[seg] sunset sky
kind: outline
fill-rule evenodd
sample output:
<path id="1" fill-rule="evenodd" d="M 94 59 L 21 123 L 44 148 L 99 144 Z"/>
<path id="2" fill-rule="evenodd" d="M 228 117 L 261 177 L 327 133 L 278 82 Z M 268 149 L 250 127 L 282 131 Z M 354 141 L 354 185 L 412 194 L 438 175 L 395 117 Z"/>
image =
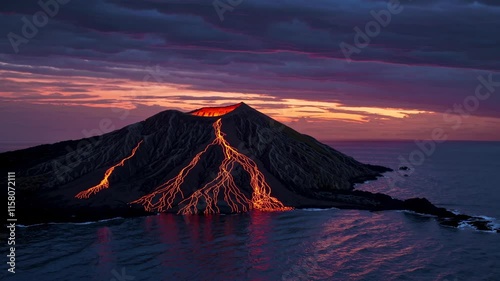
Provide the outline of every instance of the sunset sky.
<path id="1" fill-rule="evenodd" d="M 166 109 L 189 111 L 201 107 L 233 104 L 242 101 L 302 132 L 323 140 L 429 139 L 434 128 L 443 128 L 454 140 L 500 140 L 500 2 L 493 0 L 401 0 L 400 12 L 391 14 L 391 19 L 369 43 L 346 59 L 341 47 L 342 42 L 355 46 L 356 26 L 362 30 L 382 10 L 388 10 L 388 1 L 288 0 L 284 1 L 245 0 L 223 13 L 223 21 L 212 1 L 111 0 L 59 1 L 57 10 L 49 16 L 46 25 L 42 25 L 44 9 L 35 1 L 3 1 L 0 5 L 0 94 L 1 142 L 43 143 L 82 138 L 89 132 L 97 132 L 103 119 L 110 120 L 115 129 L 144 119 Z M 449 113 L 465 102 L 470 110 L 454 116 Z M 25 25 L 34 20 L 40 25 L 34 35 Z M 474 98 L 479 86 L 483 95 L 492 94 L 481 100 Z"/>

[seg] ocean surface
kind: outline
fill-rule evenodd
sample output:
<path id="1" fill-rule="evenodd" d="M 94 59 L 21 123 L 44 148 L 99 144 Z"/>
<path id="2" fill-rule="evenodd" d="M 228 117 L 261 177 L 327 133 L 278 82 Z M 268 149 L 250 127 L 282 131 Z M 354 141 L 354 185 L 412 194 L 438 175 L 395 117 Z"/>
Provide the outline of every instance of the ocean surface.
<path id="1" fill-rule="evenodd" d="M 79 280 L 133 281 L 146 280 L 229 280 L 448 280 L 500 280 L 500 234 L 477 231 L 466 227 L 457 229 L 440 226 L 434 218 L 400 211 L 375 212 L 331 209 L 327 210 L 308 209 L 277 213 L 256 212 L 234 215 L 192 216 L 161 215 L 128 219 L 116 219 L 94 223 L 74 224 L 49 224 L 18 228 L 16 275 L 7 274 L 5 261 L 0 279 L 48 281 Z M 418 161 L 419 165 L 404 173 L 409 176 L 394 184 L 395 172 L 386 174 L 383 179 L 356 186 L 360 189 L 386 193 L 397 198 L 426 197 L 437 205 L 468 214 L 486 216 L 498 223 L 500 216 L 500 142 L 447 142 L 438 145 L 433 152 Z M 334 142 L 329 145 L 363 162 L 397 168 L 402 165 L 400 160 L 418 155 L 418 146 L 411 142 Z"/>

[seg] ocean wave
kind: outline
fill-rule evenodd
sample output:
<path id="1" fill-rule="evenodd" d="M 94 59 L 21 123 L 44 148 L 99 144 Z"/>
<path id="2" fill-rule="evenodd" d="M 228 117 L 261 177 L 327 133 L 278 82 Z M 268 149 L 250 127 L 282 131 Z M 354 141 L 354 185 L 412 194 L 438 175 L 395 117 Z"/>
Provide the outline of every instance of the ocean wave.
<path id="1" fill-rule="evenodd" d="M 396 210 L 396 212 L 412 214 L 413 215 L 417 215 L 427 217 L 435 218 L 438 216 L 428 214 L 420 213 L 414 211 L 406 210 Z"/>
<path id="2" fill-rule="evenodd" d="M 459 229 L 468 229 L 477 230 L 477 228 L 476 228 L 470 224 L 466 221 L 463 221 L 459 223 L 457 227 Z"/>
<path id="3" fill-rule="evenodd" d="M 122 219 L 125 219 L 122 217 L 114 217 L 116 218 L 105 219 L 96 221 L 82 222 L 53 222 L 43 223 L 28 225 L 19 224 L 15 226 L 22 228 L 26 228 L 44 225 L 87 225 L 94 224 L 111 221 Z"/>
<path id="4" fill-rule="evenodd" d="M 309 208 L 297 209 L 299 210 L 311 212 L 323 211 L 334 210 L 338 210 L 338 208 L 332 207 L 330 208 Z"/>

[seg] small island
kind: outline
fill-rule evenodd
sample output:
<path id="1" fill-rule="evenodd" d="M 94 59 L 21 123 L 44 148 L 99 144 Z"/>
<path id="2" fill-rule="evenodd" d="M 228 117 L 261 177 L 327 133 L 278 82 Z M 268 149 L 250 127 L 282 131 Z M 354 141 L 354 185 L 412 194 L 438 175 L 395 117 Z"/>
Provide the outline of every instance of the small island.
<path id="1" fill-rule="evenodd" d="M 356 209 L 373 211 L 404 210 L 435 216 L 442 225 L 456 227 L 467 224 L 483 231 L 500 231 L 492 228 L 490 222 L 482 218 L 459 214 L 435 206 L 425 198 L 396 199 L 387 195 L 355 190 L 354 184 L 376 179 L 392 169 L 361 163 L 311 137 L 298 132 L 243 103 L 226 107 L 204 108 L 186 113 L 173 110 L 167 110 L 140 122 L 98 137 L 68 141 L 0 154 L 1 162 L 16 170 L 19 184 L 18 209 L 20 223 L 29 224 L 51 222 L 78 222 L 120 217 L 139 216 L 165 212 L 187 215 L 246 212 L 251 210 L 272 211 L 286 211 L 298 208 L 327 208 Z M 77 151 L 69 151 L 67 147 L 78 147 Z M 409 170 L 406 166 L 399 170 Z"/>

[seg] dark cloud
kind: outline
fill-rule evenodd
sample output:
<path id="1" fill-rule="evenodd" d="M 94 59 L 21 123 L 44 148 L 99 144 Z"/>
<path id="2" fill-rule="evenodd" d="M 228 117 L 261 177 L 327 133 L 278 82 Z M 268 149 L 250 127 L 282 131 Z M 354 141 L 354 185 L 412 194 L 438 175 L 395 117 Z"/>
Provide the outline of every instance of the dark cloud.
<path id="1" fill-rule="evenodd" d="M 408 108 L 443 112 L 473 93 L 478 83 L 477 76 L 500 71 L 500 37 L 495 34 L 500 28 L 500 4 L 493 0 L 441 0 L 401 1 L 404 8 L 401 13 L 392 16 L 390 24 L 359 53 L 352 56 L 353 63 L 346 62 L 338 44 L 342 42 L 353 44 L 356 26 L 362 28 L 373 19 L 370 13 L 386 9 L 388 1 L 374 0 L 334 1 L 328 0 L 306 1 L 299 0 L 277 1 L 252 0 L 243 2 L 231 12 L 226 12 L 222 23 L 210 1 L 166 0 L 90 0 L 86 1 L 72 1 L 59 7 L 59 12 L 26 44 L 19 45 L 19 54 L 15 54 L 6 36 L 0 43 L 0 73 L 3 91 L 11 93 L 36 94 L 39 87 L 47 86 L 47 82 L 18 83 L 11 79 L 30 73 L 35 77 L 86 77 L 142 81 L 146 76 L 154 74 L 162 79 L 158 82 L 187 85 L 189 89 L 206 91 L 256 93 L 279 99 L 291 98 L 337 102 L 347 106 L 368 106 Z M 21 33 L 23 16 L 29 19 L 42 8 L 35 1 L 5 1 L 0 6 L 0 34 Z M 474 114 L 499 117 L 500 95 L 494 95 Z M 85 92 L 87 86 L 83 83 L 76 87 L 70 83 L 54 81 L 49 84 L 63 92 Z M 118 82 L 103 90 L 128 90 Z M 158 72 L 153 71 L 157 64 L 162 69 Z"/>
<path id="2" fill-rule="evenodd" d="M 76 99 L 84 99 L 97 98 L 101 97 L 99 95 L 83 94 L 78 94 L 64 95 L 60 93 L 54 93 L 52 94 L 45 94 L 47 95 L 39 94 L 29 94 L 19 95 L 11 98 L 7 98 L 3 97 L 4 99 L 21 100 L 48 100 L 46 99 L 55 100 Z"/>
<path id="3" fill-rule="evenodd" d="M 343 58 L 338 44 L 343 41 L 353 44 L 355 25 L 364 28 L 365 24 L 373 19 L 369 12 L 387 9 L 387 1 L 330 1 L 322 0 L 311 2 L 294 0 L 272 3 L 265 1 L 245 1 L 232 12 L 226 12 L 225 21 L 221 23 L 211 1 L 160 1 L 154 0 L 134 1 L 93 0 L 83 2 L 73 1 L 61 6 L 58 14 L 32 39 L 35 43 L 20 47 L 25 55 L 50 54 L 77 56 L 93 58 L 111 54 L 118 57 L 133 54 L 128 60 L 140 62 L 153 59 L 167 60 L 172 54 L 156 55 L 164 51 L 173 52 L 178 56 L 204 58 L 208 62 L 217 57 L 217 52 L 225 52 L 224 57 L 233 52 L 241 52 L 257 54 L 269 54 L 277 51 L 296 52 L 318 57 Z M 389 61 L 396 63 L 433 65 L 500 70 L 498 59 L 500 38 L 494 32 L 500 28 L 498 3 L 491 1 L 415 1 L 401 0 L 403 11 L 399 14 L 393 15 L 390 24 L 374 39 L 372 44 L 352 59 L 357 60 Z M 35 2 L 12 2 L 2 4 L 2 33 L 15 32 L 20 34 L 22 25 L 21 16 L 29 17 L 41 9 Z M 4 53 L 12 53 L 12 49 L 7 39 L 0 48 Z"/>

